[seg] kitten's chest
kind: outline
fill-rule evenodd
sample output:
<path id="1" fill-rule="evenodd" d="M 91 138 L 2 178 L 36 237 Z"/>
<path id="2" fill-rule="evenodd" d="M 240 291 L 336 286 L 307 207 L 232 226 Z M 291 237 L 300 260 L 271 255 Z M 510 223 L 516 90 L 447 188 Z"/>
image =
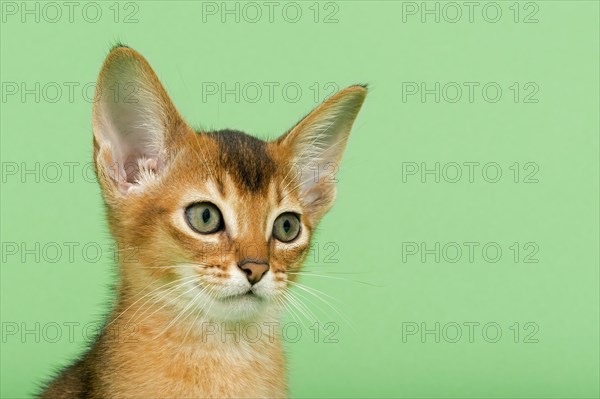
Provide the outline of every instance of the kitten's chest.
<path id="1" fill-rule="evenodd" d="M 131 346 L 112 352 L 111 363 L 118 366 L 105 374 L 104 382 L 111 386 L 107 390 L 112 396 L 122 398 L 140 398 L 157 397 L 182 398 L 213 397 L 217 398 L 270 397 L 287 397 L 283 354 L 279 343 L 261 343 L 255 344 L 233 343 L 221 343 L 211 345 L 199 342 L 197 348 L 183 349 L 155 342 Z"/>

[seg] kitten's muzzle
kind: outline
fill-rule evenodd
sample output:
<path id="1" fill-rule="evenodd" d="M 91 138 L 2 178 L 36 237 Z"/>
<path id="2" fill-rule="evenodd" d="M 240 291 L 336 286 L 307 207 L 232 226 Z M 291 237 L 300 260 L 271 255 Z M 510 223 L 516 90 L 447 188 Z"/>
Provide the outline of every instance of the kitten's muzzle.
<path id="1" fill-rule="evenodd" d="M 254 259 L 246 259 L 238 264 L 238 267 L 245 273 L 247 278 L 251 285 L 258 283 L 269 269 L 269 265 L 267 262 Z"/>

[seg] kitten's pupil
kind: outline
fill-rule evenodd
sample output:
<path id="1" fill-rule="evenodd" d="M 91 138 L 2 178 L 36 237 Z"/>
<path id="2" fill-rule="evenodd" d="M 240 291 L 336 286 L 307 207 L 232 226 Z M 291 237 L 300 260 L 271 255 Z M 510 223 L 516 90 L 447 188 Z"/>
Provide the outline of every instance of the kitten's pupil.
<path id="1" fill-rule="evenodd" d="M 210 210 L 207 207 L 202 213 L 202 218 L 204 223 L 206 223 L 210 220 L 211 214 Z"/>
<path id="2" fill-rule="evenodd" d="M 273 228 L 273 236 L 280 241 L 285 242 L 289 242 L 296 238 L 300 231 L 300 221 L 298 215 L 291 212 L 287 212 L 278 216 L 274 223 Z"/>

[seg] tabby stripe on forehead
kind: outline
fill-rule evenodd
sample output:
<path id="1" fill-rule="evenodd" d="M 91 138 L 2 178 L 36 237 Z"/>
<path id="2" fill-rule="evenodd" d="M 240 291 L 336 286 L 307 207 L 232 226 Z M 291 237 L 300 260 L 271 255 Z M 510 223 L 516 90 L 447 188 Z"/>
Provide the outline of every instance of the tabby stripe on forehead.
<path id="1" fill-rule="evenodd" d="M 216 131 L 208 134 L 215 139 L 219 147 L 220 153 L 219 162 L 221 167 L 231 175 L 235 182 L 247 190 L 253 192 L 266 191 L 269 183 L 275 172 L 275 162 L 269 155 L 267 151 L 267 143 L 261 140 L 238 131 L 228 130 Z"/>

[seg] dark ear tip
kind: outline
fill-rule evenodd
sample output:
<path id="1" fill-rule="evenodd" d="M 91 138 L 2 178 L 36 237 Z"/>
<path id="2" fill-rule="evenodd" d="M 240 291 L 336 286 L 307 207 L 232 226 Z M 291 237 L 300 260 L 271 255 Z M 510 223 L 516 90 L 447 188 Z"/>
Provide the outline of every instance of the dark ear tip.
<path id="1" fill-rule="evenodd" d="M 107 57 L 112 59 L 119 58 L 135 58 L 141 56 L 138 52 L 132 48 L 120 42 L 112 47 Z"/>
<path id="2" fill-rule="evenodd" d="M 342 92 L 347 94 L 351 94 L 354 96 L 364 99 L 368 93 L 368 89 L 367 84 L 357 84 L 350 86 L 343 90 L 342 91 Z"/>
<path id="3" fill-rule="evenodd" d="M 137 51 L 130 47 L 122 44 L 123 43 L 119 43 L 111 48 L 111 50 L 106 58 L 106 64 L 108 65 L 117 62 L 131 62 L 136 63 L 143 59 L 143 57 Z"/>
<path id="4" fill-rule="evenodd" d="M 131 49 L 131 47 L 130 47 L 125 44 L 121 42 L 117 42 L 116 44 L 111 47 L 110 52 L 112 52 L 119 49 L 123 48 L 127 49 Z"/>
<path id="5" fill-rule="evenodd" d="M 361 104 L 365 99 L 368 92 L 367 84 L 357 84 L 351 86 L 340 92 L 341 93 L 348 98 L 353 98 Z"/>

